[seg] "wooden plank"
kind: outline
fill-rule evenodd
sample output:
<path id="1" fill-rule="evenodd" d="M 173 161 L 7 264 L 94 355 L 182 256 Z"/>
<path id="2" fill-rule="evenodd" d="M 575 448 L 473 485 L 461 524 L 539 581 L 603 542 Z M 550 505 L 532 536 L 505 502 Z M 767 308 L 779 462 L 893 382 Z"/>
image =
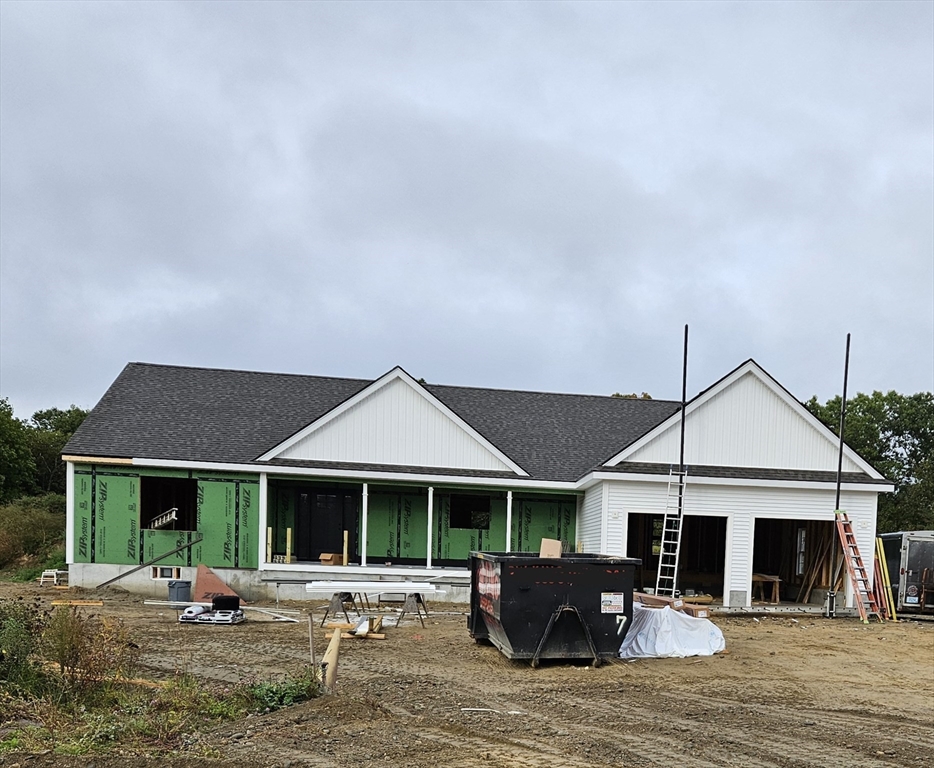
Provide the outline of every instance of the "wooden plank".
<path id="1" fill-rule="evenodd" d="M 53 600 L 51 604 L 54 606 L 103 606 L 103 601 L 99 600 Z"/>
<path id="2" fill-rule="evenodd" d="M 386 633 L 368 633 L 365 635 L 358 635 L 348 632 L 341 632 L 340 637 L 343 639 L 353 639 L 360 640 L 369 639 L 382 640 L 386 639 Z M 327 633 L 324 639 L 331 639 L 334 635 L 334 633 Z"/>
<path id="3" fill-rule="evenodd" d="M 106 457 L 83 456 L 69 455 L 63 455 L 61 459 L 65 462 L 80 463 L 107 464 L 118 465 L 133 465 L 133 459 Z"/>

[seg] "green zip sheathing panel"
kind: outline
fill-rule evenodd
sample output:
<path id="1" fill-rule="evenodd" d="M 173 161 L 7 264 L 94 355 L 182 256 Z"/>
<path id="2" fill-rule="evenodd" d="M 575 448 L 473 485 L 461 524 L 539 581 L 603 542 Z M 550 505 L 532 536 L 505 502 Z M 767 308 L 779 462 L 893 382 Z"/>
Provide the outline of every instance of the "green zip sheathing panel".
<path id="1" fill-rule="evenodd" d="M 410 559 L 420 560 L 425 558 L 427 531 L 427 496 L 423 494 L 377 491 L 368 495 L 367 558 L 372 561 Z M 514 498 L 510 544 L 512 551 L 539 552 L 542 537 L 562 540 L 565 551 L 574 551 L 577 502 L 576 497 L 546 499 Z M 501 551 L 505 548 L 506 532 L 506 499 L 492 497 L 490 508 L 490 524 L 488 529 L 454 528 L 450 526 L 450 496 L 444 492 L 435 494 L 433 520 L 433 560 L 467 560 L 471 551 Z"/>
<path id="2" fill-rule="evenodd" d="M 210 567 L 256 568 L 258 553 L 258 521 L 259 485 L 257 477 L 245 474 L 193 473 L 183 470 L 151 470 L 137 471 L 106 465 L 76 465 L 74 489 L 75 511 L 75 562 L 134 565 L 144 563 L 202 536 L 202 541 L 159 562 L 167 566 L 194 566 L 202 563 Z M 140 477 L 161 477 L 194 478 L 197 482 L 197 531 L 150 530 L 140 528 Z"/>
<path id="3" fill-rule="evenodd" d="M 388 561 L 407 559 L 425 560 L 427 556 L 427 495 L 401 492 L 395 493 L 376 492 L 368 494 L 367 557 L 375 562 L 384 559 Z"/>
<path id="4" fill-rule="evenodd" d="M 519 552 L 539 552 L 542 538 L 561 539 L 564 552 L 574 552 L 576 544 L 576 518 L 577 498 L 539 500 L 513 497 L 513 522 L 511 534 L 511 550 Z"/>
<path id="5" fill-rule="evenodd" d="M 450 526 L 450 495 L 441 495 L 436 498 L 435 507 L 435 548 L 434 557 L 440 560 L 468 560 L 471 551 L 500 551 L 505 548 L 506 520 L 506 499 L 492 498 L 490 504 L 490 529 L 455 528 Z"/>

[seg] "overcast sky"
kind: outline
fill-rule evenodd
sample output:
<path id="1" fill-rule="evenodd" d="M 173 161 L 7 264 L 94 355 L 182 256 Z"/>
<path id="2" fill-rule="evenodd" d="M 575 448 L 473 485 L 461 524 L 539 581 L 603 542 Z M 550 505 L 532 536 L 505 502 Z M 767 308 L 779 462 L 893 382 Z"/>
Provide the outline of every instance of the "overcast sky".
<path id="1" fill-rule="evenodd" d="M 682 325 L 690 323 L 689 394 L 694 394 L 752 356 L 798 397 L 827 399 L 841 390 L 846 332 L 853 332 L 849 391 L 934 389 L 934 5 L 930 2 L 661 3 L 45 2 L 0 2 L 0 390 L 21 418 L 44 407 L 93 406 L 128 361 L 375 378 L 397 364 L 433 383 L 592 393 L 647 391 L 656 397 L 680 398 Z"/>

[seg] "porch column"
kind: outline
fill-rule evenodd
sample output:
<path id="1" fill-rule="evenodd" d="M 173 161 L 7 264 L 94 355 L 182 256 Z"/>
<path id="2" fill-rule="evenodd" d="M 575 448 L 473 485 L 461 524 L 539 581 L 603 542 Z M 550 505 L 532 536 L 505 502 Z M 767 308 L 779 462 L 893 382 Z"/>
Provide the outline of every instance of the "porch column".
<path id="1" fill-rule="evenodd" d="M 259 502 L 258 525 L 259 528 L 258 543 L 259 552 L 257 561 L 261 570 L 268 561 L 267 555 L 268 517 L 268 490 L 267 473 L 260 473 L 259 478 Z"/>
<path id="2" fill-rule="evenodd" d="M 368 516 L 368 484 L 363 482 L 362 487 L 361 531 L 360 554 L 362 567 L 367 565 L 367 555 L 366 550 L 367 546 Z"/>
<path id="3" fill-rule="evenodd" d="M 75 508 L 75 467 L 74 463 L 70 461 L 66 463 L 66 529 L 65 533 L 66 543 L 65 551 L 66 563 L 71 564 L 75 562 L 74 552 Z"/>
<path id="4" fill-rule="evenodd" d="M 426 567 L 432 568 L 433 530 L 433 487 L 428 487 L 427 512 L 427 536 Z"/>
<path id="5" fill-rule="evenodd" d="M 506 519 L 506 531 L 505 552 L 511 552 L 511 541 L 512 519 L 512 510 L 513 494 L 511 490 L 507 492 Z"/>

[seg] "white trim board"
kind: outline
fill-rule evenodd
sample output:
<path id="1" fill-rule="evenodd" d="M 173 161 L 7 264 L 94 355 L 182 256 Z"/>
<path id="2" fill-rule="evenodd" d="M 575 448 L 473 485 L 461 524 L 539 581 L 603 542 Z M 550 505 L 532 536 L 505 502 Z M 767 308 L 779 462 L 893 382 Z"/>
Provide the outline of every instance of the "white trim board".
<path id="1" fill-rule="evenodd" d="M 194 469 L 209 471 L 232 472 L 275 475 L 345 478 L 362 482 L 383 481 L 424 485 L 505 486 L 571 492 L 576 493 L 580 491 L 575 482 L 533 480 L 516 477 L 491 478 L 487 477 L 433 474 L 406 473 L 364 470 L 354 470 L 308 467 L 300 467 L 212 462 L 184 461 L 142 458 L 132 460 L 132 466 L 140 467 Z"/>

